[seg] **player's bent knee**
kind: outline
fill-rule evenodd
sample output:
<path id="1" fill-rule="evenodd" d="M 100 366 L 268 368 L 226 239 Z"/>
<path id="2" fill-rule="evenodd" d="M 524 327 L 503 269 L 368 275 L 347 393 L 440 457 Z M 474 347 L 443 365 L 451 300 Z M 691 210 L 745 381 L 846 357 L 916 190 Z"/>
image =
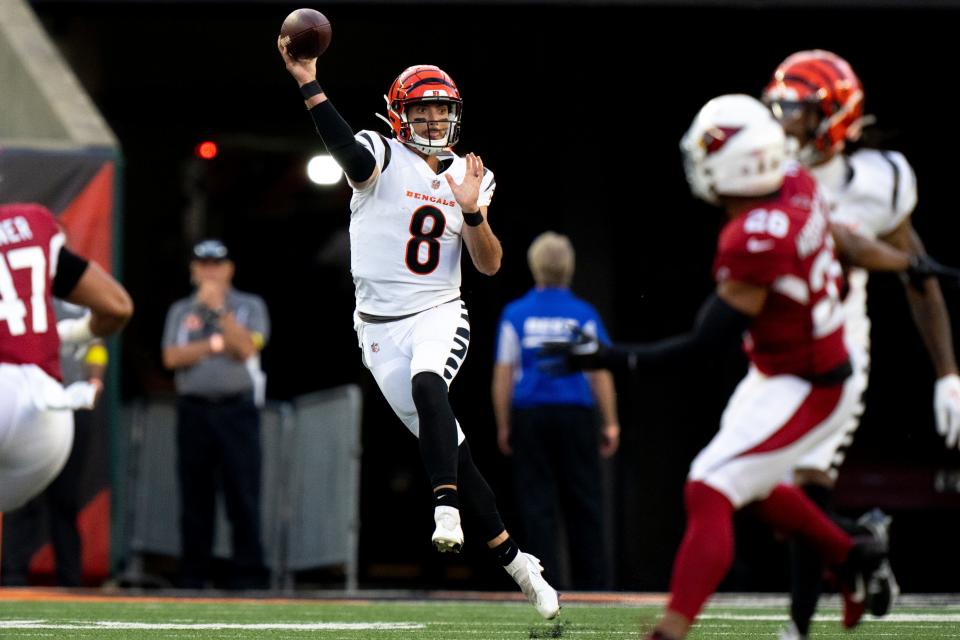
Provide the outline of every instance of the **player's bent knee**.
<path id="1" fill-rule="evenodd" d="M 431 372 L 422 372 L 415 375 L 412 380 L 412 395 L 418 414 L 423 416 L 425 412 L 441 412 L 445 414 L 449 412 L 448 390 L 445 382 L 438 374 Z"/>

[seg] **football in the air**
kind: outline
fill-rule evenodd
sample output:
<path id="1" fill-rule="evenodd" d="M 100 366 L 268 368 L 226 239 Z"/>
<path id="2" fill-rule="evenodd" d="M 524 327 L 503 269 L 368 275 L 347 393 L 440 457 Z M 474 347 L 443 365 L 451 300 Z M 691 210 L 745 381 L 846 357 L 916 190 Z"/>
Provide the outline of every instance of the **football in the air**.
<path id="1" fill-rule="evenodd" d="M 302 8 L 294 11 L 287 16 L 282 25 L 280 33 L 281 43 L 292 57 L 298 59 L 308 59 L 315 58 L 323 54 L 330 44 L 332 32 L 329 20 L 320 12 L 309 8 Z"/>

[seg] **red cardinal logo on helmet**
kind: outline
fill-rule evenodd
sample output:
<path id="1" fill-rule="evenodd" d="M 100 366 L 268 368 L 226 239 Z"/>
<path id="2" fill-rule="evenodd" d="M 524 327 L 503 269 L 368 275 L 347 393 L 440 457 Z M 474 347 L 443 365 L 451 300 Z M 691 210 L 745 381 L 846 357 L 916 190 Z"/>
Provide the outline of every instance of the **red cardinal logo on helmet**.
<path id="1" fill-rule="evenodd" d="M 742 130 L 742 127 L 730 127 L 718 126 L 710 129 L 705 132 L 703 136 L 703 142 L 707 156 L 720 150 L 729 140 L 733 136 L 737 133 Z"/>

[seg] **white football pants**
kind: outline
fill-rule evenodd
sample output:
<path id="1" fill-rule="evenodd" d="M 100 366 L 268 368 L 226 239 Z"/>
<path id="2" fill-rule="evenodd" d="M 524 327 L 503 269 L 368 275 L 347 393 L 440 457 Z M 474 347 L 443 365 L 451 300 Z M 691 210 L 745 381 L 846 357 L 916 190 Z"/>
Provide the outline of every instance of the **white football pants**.
<path id="1" fill-rule="evenodd" d="M 803 458 L 818 447 L 841 434 L 858 409 L 866 381 L 858 369 L 842 384 L 831 387 L 818 387 L 803 379 L 792 375 L 766 376 L 752 367 L 735 390 L 722 416 L 720 431 L 694 461 L 688 476 L 689 480 L 702 481 L 725 495 L 736 508 L 767 497 L 774 487 L 785 479 Z"/>
<path id="2" fill-rule="evenodd" d="M 63 387 L 35 365 L 0 364 L 0 512 L 17 508 L 42 491 L 59 474 L 67 459 L 73 443 L 73 411 L 68 408 L 50 408 L 51 402 L 58 403 L 63 399 Z"/>
<path id="3" fill-rule="evenodd" d="M 464 361 L 468 350 L 470 334 L 468 313 L 464 301 L 455 300 L 427 310 L 405 319 L 384 323 L 366 323 L 355 316 L 355 326 L 363 356 L 363 363 L 371 372 L 384 396 L 396 414 L 416 437 L 419 433 L 418 417 L 412 394 L 412 378 L 420 372 L 432 372 L 441 376 L 449 387 Z M 458 444 L 463 442 L 464 436 L 458 421 Z"/>

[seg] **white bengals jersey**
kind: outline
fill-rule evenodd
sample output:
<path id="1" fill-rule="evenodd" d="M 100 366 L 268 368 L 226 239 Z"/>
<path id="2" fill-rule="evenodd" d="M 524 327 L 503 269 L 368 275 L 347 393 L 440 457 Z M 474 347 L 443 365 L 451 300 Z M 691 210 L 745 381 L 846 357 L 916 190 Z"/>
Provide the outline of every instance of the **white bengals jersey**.
<path id="1" fill-rule="evenodd" d="M 830 208 L 830 219 L 872 239 L 883 236 L 895 230 L 914 210 L 917 200 L 916 181 L 911 167 L 903 155 L 897 152 L 862 149 L 848 156 L 839 153 L 827 163 L 810 170 L 819 183 L 820 191 Z M 848 346 L 867 361 L 870 341 L 870 323 L 867 313 L 867 297 L 866 288 L 868 273 L 861 269 L 852 269 L 849 275 L 849 291 L 844 301 L 844 309 L 846 317 L 845 328 Z"/>
<path id="2" fill-rule="evenodd" d="M 440 156 L 442 172 L 435 174 L 423 158 L 395 139 L 388 139 L 373 131 L 360 131 L 355 138 L 374 155 L 380 175 L 372 184 L 363 189 L 355 188 L 351 202 L 350 238 L 351 242 L 351 271 L 356 287 L 356 311 L 379 316 L 401 316 L 416 313 L 455 299 L 460 296 L 463 214 L 444 176 L 449 175 L 459 184 L 464 178 L 466 161 L 452 152 Z M 480 188 L 479 205 L 489 206 L 495 186 L 493 173 L 485 169 Z"/>

